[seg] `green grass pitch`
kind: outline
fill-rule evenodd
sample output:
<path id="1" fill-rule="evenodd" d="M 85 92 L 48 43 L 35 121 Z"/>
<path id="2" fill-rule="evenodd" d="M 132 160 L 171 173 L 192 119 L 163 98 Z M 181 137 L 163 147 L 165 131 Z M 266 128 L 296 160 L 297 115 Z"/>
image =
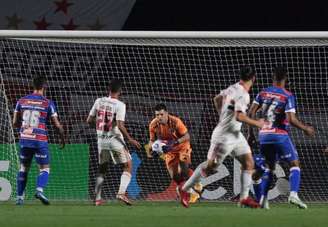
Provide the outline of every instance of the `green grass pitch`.
<path id="1" fill-rule="evenodd" d="M 209 227 L 216 226 L 229 227 L 231 226 L 252 227 L 321 227 L 328 226 L 328 204 L 309 204 L 309 209 L 305 210 L 301 210 L 289 204 L 272 204 L 270 210 L 239 208 L 234 204 L 230 203 L 202 202 L 194 205 L 187 209 L 182 207 L 176 202 L 136 202 L 133 206 L 129 207 L 116 202 L 108 202 L 105 206 L 96 207 L 90 204 L 84 203 L 70 203 L 54 202 L 49 206 L 44 206 L 38 203 L 28 203 L 20 207 L 15 206 L 11 201 L 6 203 L 0 203 L 0 227 L 73 227 L 77 226 L 82 227 L 122 226 L 145 227 L 173 227 L 177 226 L 186 227 Z"/>

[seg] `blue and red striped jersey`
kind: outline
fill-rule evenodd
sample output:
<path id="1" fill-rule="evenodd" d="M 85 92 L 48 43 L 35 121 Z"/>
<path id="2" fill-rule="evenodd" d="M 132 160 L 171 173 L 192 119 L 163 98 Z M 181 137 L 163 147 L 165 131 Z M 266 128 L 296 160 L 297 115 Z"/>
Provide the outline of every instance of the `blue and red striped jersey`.
<path id="1" fill-rule="evenodd" d="M 20 140 L 20 145 L 23 147 L 27 147 L 36 148 L 48 144 L 48 134 L 46 125 L 50 117 L 57 116 L 57 112 L 54 103 L 50 100 L 41 95 L 33 93 L 24 97 L 20 98 L 17 103 L 15 108 L 15 112 L 19 112 L 21 117 Z"/>
<path id="2" fill-rule="evenodd" d="M 288 135 L 289 127 L 289 123 L 287 119 L 286 112 L 296 112 L 296 103 L 294 95 L 290 92 L 283 88 L 275 86 L 270 86 L 259 93 L 253 102 L 261 106 L 261 112 L 262 116 L 261 117 L 265 118 L 266 122 L 265 126 L 260 130 L 260 140 L 269 140 L 272 135 L 277 135 L 275 136 L 284 135 Z"/>

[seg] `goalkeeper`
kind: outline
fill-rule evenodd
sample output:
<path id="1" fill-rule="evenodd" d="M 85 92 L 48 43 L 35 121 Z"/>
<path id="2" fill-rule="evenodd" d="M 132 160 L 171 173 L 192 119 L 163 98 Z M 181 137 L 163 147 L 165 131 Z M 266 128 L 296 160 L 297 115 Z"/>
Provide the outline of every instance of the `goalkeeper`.
<path id="1" fill-rule="evenodd" d="M 177 185 L 185 181 L 192 175 L 193 171 L 189 167 L 191 160 L 191 153 L 192 151 L 190 143 L 190 136 L 187 128 L 183 122 L 179 118 L 169 114 L 165 105 L 166 104 L 159 104 L 155 106 L 155 118 L 150 122 L 149 126 L 149 130 L 150 140 L 148 145 L 148 149 L 146 149 L 148 158 L 152 158 L 152 153 L 151 148 L 153 143 L 158 139 L 166 141 L 166 145 L 162 147 L 164 155 L 162 157 L 165 161 L 168 172 L 171 177 Z M 199 199 L 202 188 L 201 184 L 194 185 L 195 192 L 191 194 L 190 201 L 192 203 L 196 202 Z"/>

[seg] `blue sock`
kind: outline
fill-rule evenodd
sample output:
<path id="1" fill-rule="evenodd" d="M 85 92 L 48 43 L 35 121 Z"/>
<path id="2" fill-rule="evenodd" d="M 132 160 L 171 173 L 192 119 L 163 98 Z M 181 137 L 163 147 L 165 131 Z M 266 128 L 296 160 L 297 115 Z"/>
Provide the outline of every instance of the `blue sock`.
<path id="1" fill-rule="evenodd" d="M 19 171 L 17 175 L 17 196 L 23 196 L 26 186 L 27 182 L 28 173 L 26 172 Z"/>
<path id="2" fill-rule="evenodd" d="M 291 168 L 290 169 L 289 181 L 290 183 L 290 191 L 293 192 L 297 192 L 299 191 L 300 183 L 300 168 L 298 167 L 293 167 Z"/>
<path id="3" fill-rule="evenodd" d="M 262 186 L 262 195 L 266 196 L 267 197 L 270 185 L 273 179 L 273 175 L 271 171 L 267 170 L 268 171 L 265 171 L 261 179 L 262 179 L 261 188 Z"/>
<path id="4" fill-rule="evenodd" d="M 37 178 L 37 190 L 39 191 L 43 191 L 43 190 L 46 186 L 48 182 L 49 172 L 49 170 L 42 170 L 39 174 L 39 176 Z"/>
<path id="5" fill-rule="evenodd" d="M 254 194 L 255 192 L 256 201 L 259 202 L 261 198 L 262 194 L 262 180 L 261 179 L 257 181 L 259 182 L 254 182 L 253 184 Z"/>

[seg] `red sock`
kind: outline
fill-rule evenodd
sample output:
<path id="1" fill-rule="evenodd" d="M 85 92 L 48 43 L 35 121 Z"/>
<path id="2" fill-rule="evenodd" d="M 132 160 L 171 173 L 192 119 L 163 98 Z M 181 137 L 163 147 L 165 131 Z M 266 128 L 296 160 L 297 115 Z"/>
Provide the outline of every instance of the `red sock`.
<path id="1" fill-rule="evenodd" d="M 190 168 L 188 170 L 188 177 L 191 177 L 194 171 Z"/>

